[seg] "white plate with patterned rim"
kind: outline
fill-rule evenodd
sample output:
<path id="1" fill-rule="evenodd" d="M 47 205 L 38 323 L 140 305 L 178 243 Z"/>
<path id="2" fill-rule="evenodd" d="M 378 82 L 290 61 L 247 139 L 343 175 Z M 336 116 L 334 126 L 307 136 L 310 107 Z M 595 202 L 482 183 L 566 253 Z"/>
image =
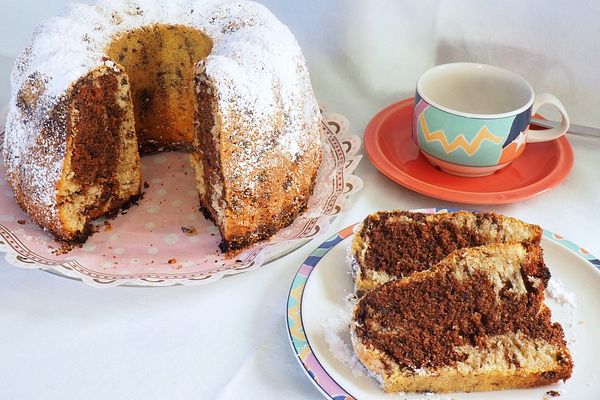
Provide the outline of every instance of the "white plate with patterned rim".
<path id="1" fill-rule="evenodd" d="M 293 350 L 300 364 L 313 384 L 328 398 L 337 400 L 354 399 L 364 400 L 379 399 L 420 399 L 489 400 L 522 399 L 540 400 L 552 398 L 548 392 L 553 390 L 559 393 L 562 399 L 600 399 L 600 379 L 596 364 L 600 358 L 600 349 L 597 345 L 600 323 L 600 260 L 575 244 L 546 230 L 541 241 L 545 260 L 552 274 L 550 287 L 558 284 L 562 290 L 547 291 L 546 302 L 552 310 L 553 320 L 561 323 L 574 361 L 573 376 L 566 382 L 532 389 L 469 393 L 433 394 L 387 394 L 382 391 L 375 380 L 360 373 L 360 369 L 350 360 L 351 350 L 347 321 L 349 306 L 345 298 L 353 292 L 353 282 L 347 262 L 347 249 L 353 235 L 353 225 L 342 230 L 325 241 L 310 255 L 300 268 L 291 285 L 287 306 L 287 319 L 288 331 Z M 442 212 L 446 209 L 427 209 L 422 212 Z M 565 300 L 565 296 L 574 296 L 573 304 Z M 332 329 L 339 331 L 334 334 L 332 340 Z"/>

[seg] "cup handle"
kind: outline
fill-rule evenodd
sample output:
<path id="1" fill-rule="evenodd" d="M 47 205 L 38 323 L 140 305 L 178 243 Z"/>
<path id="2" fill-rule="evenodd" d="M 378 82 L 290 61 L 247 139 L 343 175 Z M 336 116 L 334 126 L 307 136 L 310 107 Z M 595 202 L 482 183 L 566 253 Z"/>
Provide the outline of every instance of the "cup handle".
<path id="1" fill-rule="evenodd" d="M 535 114 L 542 105 L 549 104 L 553 105 L 561 114 L 561 122 L 559 126 L 554 128 L 541 130 L 529 130 L 527 136 L 527 142 L 529 143 L 542 142 L 557 139 L 568 131 L 570 125 L 570 121 L 566 111 L 560 100 L 553 95 L 548 93 L 543 93 L 536 96 L 535 100 L 532 107 L 532 114 Z"/>

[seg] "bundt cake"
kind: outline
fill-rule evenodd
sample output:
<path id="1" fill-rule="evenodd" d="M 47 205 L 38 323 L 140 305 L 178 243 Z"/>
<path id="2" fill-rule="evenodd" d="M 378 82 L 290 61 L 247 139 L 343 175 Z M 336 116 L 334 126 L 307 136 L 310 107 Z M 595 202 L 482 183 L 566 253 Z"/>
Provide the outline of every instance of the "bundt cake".
<path id="1" fill-rule="evenodd" d="M 455 250 L 462 248 L 511 241 L 532 243 L 536 244 L 540 242 L 542 231 L 539 226 L 527 224 L 517 219 L 489 212 L 472 213 L 463 211 L 447 213 L 431 214 L 403 211 L 381 211 L 369 215 L 358 228 L 351 246 L 351 259 L 353 273 L 355 280 L 355 292 L 360 295 L 371 290 L 385 282 L 407 276 L 414 272 L 427 269 Z"/>
<path id="2" fill-rule="evenodd" d="M 263 6 L 249 1 L 160 0 L 113 1 L 91 5 L 75 4 L 63 16 L 49 20 L 36 30 L 30 43 L 17 59 L 12 75 L 12 93 L 6 127 L 4 153 L 8 181 L 15 193 L 17 201 L 33 220 L 65 241 L 82 241 L 89 235 L 92 219 L 117 209 L 141 194 L 140 151 L 181 150 L 190 152 L 190 161 L 196 176 L 201 209 L 221 229 L 223 251 L 240 249 L 269 236 L 292 221 L 307 205 L 321 160 L 320 115 L 301 50 L 291 32 Z"/>
<path id="3" fill-rule="evenodd" d="M 385 391 L 435 392 L 476 391 L 533 387 L 568 379 L 572 374 L 573 364 L 560 324 L 551 322 L 551 311 L 544 303 L 544 290 L 547 286 L 550 273 L 543 261 L 541 248 L 536 244 L 506 243 L 457 250 L 429 270 L 414 273 L 408 277 L 386 283 L 363 296 L 354 308 L 351 325 L 351 339 L 357 356 L 381 383 Z"/>

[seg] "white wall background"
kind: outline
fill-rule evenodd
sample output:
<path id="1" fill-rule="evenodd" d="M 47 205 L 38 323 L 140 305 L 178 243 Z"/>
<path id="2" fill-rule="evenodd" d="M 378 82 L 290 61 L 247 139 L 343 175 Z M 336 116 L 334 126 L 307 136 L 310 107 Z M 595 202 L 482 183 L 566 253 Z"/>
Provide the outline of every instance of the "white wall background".
<path id="1" fill-rule="evenodd" d="M 453 61 L 476 61 L 498 65 L 515 71 L 530 81 L 537 92 L 547 91 L 556 94 L 566 106 L 574 122 L 600 126 L 600 0 L 563 1 L 549 0 L 468 1 L 434 0 L 407 1 L 389 0 L 260 0 L 276 14 L 296 34 L 308 61 L 314 86 L 320 101 L 329 105 L 330 109 L 344 113 L 351 119 L 357 133 L 361 132 L 371 116 L 380 108 L 396 100 L 410 96 L 418 75 L 432 65 Z M 58 14 L 69 1 L 0 0 L 0 100 L 5 104 L 8 96 L 8 78 L 5 70 L 28 40 L 33 28 L 45 19 Z"/>

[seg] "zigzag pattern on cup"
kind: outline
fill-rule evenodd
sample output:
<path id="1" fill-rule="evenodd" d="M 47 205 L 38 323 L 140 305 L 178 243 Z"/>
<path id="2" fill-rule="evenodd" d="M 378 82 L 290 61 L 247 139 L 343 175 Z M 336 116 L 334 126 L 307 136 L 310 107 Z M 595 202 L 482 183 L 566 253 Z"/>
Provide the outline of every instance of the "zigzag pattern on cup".
<path id="1" fill-rule="evenodd" d="M 488 130 L 487 126 L 483 126 L 471 142 L 465 139 L 464 135 L 457 136 L 452 142 L 448 142 L 443 130 L 438 130 L 431 133 L 429 129 L 423 113 L 419 117 L 419 121 L 426 141 L 428 142 L 438 141 L 441 145 L 446 153 L 447 155 L 459 148 L 463 149 L 469 157 L 477 152 L 485 140 L 489 140 L 496 144 L 500 144 L 503 139 L 494 135 Z"/>

